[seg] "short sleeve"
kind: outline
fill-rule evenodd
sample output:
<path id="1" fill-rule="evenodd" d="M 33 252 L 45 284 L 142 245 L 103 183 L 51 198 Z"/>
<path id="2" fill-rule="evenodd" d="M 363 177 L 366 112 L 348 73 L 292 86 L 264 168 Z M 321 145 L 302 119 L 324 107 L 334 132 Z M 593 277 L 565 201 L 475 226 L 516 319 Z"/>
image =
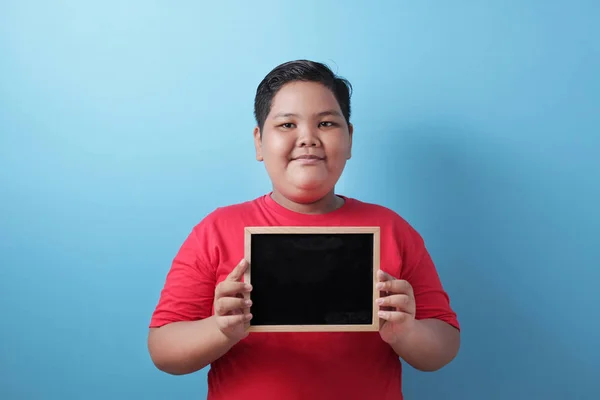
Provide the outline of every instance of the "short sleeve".
<path id="1" fill-rule="evenodd" d="M 410 228 L 411 244 L 404 249 L 404 262 L 400 278 L 409 282 L 413 288 L 416 305 L 416 319 L 439 319 L 453 326 L 458 329 L 460 329 L 459 323 L 455 311 L 451 308 L 449 295 L 445 291 L 431 256 L 426 247 L 422 238 L 415 230 Z"/>
<path id="2" fill-rule="evenodd" d="M 174 258 L 170 269 L 168 273 L 156 307 L 151 318 L 150 327 L 159 327 L 173 322 L 186 321 L 192 321 L 206 318 L 211 315 L 216 282 L 215 269 L 210 261 L 211 235 L 205 224 L 201 223 L 195 227 L 185 240 Z"/>

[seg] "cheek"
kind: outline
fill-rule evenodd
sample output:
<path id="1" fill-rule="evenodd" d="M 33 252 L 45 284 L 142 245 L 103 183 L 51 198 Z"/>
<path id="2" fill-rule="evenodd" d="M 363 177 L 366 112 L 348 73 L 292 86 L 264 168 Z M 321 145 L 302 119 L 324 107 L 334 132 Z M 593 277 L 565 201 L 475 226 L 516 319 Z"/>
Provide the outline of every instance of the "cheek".
<path id="1" fill-rule="evenodd" d="M 349 140 L 340 137 L 338 138 L 333 138 L 326 143 L 325 144 L 327 149 L 328 157 L 336 162 L 341 162 L 346 159 L 350 149 Z"/>
<path id="2" fill-rule="evenodd" d="M 263 142 L 263 150 L 265 153 L 265 157 L 271 160 L 280 160 L 283 158 L 287 158 L 293 146 L 294 145 L 289 143 L 290 141 L 284 138 L 273 135 L 269 140 Z"/>

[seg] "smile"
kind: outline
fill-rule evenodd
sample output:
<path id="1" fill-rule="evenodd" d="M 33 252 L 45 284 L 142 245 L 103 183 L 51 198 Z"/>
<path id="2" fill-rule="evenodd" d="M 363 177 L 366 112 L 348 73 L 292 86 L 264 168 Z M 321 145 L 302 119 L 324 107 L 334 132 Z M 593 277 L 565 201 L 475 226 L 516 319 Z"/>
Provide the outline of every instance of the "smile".
<path id="1" fill-rule="evenodd" d="M 303 155 L 292 159 L 292 161 L 296 161 L 303 164 L 313 164 L 321 162 L 324 160 L 324 157 L 320 157 L 313 155 Z"/>

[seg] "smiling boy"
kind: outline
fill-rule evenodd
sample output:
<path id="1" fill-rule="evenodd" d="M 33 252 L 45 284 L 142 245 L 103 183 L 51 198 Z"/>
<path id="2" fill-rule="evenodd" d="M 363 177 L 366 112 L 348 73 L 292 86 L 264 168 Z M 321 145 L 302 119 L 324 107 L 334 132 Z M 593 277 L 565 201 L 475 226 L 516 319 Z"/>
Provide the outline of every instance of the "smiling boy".
<path id="1" fill-rule="evenodd" d="M 212 212 L 193 228 L 174 259 L 151 321 L 148 345 L 153 362 L 160 370 L 173 374 L 189 374 L 211 365 L 208 377 L 208 399 L 372 399 L 402 399 L 401 359 L 419 370 L 430 371 L 442 368 L 456 356 L 460 341 L 459 325 L 430 256 L 419 233 L 396 213 L 384 207 L 359 201 L 336 193 L 335 186 L 351 156 L 353 129 L 350 119 L 350 84 L 336 76 L 323 64 L 301 60 L 282 64 L 269 73 L 260 84 L 256 92 L 254 141 L 257 161 L 263 162 L 272 183 L 272 192 L 247 202 L 222 207 Z M 243 259 L 245 226 L 379 226 L 381 230 L 381 268 L 379 288 L 384 294 L 379 302 L 381 323 L 380 332 L 247 333 L 251 316 L 251 305 L 242 296 L 253 289 L 241 279 L 248 264 Z"/>

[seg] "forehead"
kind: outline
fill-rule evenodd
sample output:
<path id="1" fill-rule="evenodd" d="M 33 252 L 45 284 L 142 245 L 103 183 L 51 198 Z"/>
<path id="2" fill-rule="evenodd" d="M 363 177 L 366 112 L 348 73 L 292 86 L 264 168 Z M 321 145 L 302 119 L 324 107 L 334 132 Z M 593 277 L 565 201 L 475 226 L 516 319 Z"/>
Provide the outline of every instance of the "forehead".
<path id="1" fill-rule="evenodd" d="M 319 113 L 328 110 L 332 110 L 341 111 L 337 100 L 331 90 L 319 83 L 315 82 L 303 82 L 292 82 L 285 85 L 280 89 L 273 99 L 269 116 L 273 116 L 279 113 L 292 113 L 302 115 L 309 115 Z"/>

